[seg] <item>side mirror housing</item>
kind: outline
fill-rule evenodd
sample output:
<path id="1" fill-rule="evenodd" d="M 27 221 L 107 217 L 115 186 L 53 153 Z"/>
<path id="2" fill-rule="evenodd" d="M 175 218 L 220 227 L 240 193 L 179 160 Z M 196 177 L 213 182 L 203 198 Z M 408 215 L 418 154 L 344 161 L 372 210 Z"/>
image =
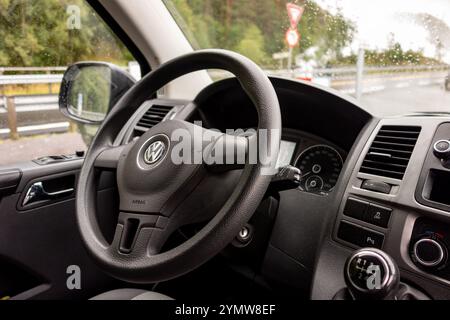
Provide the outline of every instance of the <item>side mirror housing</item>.
<path id="1" fill-rule="evenodd" d="M 80 62 L 72 65 L 68 68 L 64 74 L 59 95 L 59 108 L 62 113 L 69 118 L 81 123 L 95 125 L 102 123 L 107 114 L 123 95 L 127 91 L 135 84 L 136 80 L 128 73 L 119 67 L 112 64 L 101 62 Z"/>

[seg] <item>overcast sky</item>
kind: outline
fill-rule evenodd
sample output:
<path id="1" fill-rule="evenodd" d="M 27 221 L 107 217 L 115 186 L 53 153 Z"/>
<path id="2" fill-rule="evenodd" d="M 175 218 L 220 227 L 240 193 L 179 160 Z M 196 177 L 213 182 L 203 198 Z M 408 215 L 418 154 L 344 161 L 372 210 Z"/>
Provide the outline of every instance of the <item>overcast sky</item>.
<path id="1" fill-rule="evenodd" d="M 428 13 L 440 19 L 450 26 L 450 0 L 315 0 L 321 6 L 333 12 L 339 7 L 345 16 L 354 22 L 357 27 L 357 38 L 352 46 L 353 48 L 357 47 L 359 42 L 363 42 L 368 48 L 385 48 L 388 43 L 389 34 L 393 33 L 397 41 L 401 43 L 402 47 L 406 49 L 424 49 L 424 53 L 428 56 L 435 57 L 435 46 L 430 43 L 429 34 L 426 28 L 417 24 L 412 20 L 405 17 L 409 14 Z M 447 46 L 443 51 L 445 61 L 450 63 L 450 34 L 447 34 Z"/>

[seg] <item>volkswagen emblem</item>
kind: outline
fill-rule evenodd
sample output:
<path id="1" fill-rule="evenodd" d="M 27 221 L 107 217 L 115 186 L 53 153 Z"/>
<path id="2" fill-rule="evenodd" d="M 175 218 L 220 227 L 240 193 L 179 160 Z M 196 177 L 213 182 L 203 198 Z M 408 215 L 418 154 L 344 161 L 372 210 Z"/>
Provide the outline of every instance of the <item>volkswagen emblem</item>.
<path id="1" fill-rule="evenodd" d="M 151 144 L 146 150 L 144 154 L 144 160 L 146 164 L 151 165 L 159 161 L 163 156 L 166 149 L 166 145 L 161 141 L 156 141 Z"/>

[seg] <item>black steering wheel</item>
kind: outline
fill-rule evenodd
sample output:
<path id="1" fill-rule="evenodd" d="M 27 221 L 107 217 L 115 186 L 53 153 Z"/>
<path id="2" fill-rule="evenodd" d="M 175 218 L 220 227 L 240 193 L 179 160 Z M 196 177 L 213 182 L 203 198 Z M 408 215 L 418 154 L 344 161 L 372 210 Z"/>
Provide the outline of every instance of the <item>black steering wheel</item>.
<path id="1" fill-rule="evenodd" d="M 191 271 L 214 256 L 230 243 L 253 214 L 263 197 L 271 180 L 267 170 L 269 165 L 273 169 L 278 155 L 281 132 L 281 118 L 279 104 L 274 88 L 265 73 L 252 61 L 236 53 L 223 50 L 203 50 L 179 57 L 162 65 L 145 77 L 126 93 L 110 112 L 99 129 L 88 150 L 79 177 L 76 195 L 76 212 L 79 229 L 87 250 L 104 271 L 119 279 L 137 283 L 148 283 L 171 279 Z M 257 134 L 250 137 L 232 136 L 205 129 L 184 121 L 172 120 L 163 122 L 152 128 L 136 141 L 122 146 L 113 146 L 113 141 L 127 121 L 149 96 L 171 81 L 185 74 L 205 69 L 222 69 L 234 74 L 256 107 L 259 121 L 257 129 L 267 132 L 263 140 Z M 209 134 L 216 142 L 225 137 L 229 148 L 231 140 L 233 150 L 244 145 L 246 160 L 238 182 L 216 210 L 212 212 L 206 206 L 200 211 L 194 204 L 206 196 L 212 207 L 221 196 L 219 182 L 224 173 L 218 173 L 209 168 L 215 163 L 173 163 L 171 156 L 176 144 L 171 140 L 175 132 L 180 130 L 193 133 L 190 138 L 193 147 L 198 142 L 204 151 L 212 145 L 200 140 L 198 132 Z M 112 243 L 106 241 L 96 218 L 96 174 L 100 168 L 116 168 L 118 189 L 120 197 L 120 214 Z M 161 252 L 163 246 L 172 232 L 184 225 L 201 221 L 209 221 L 197 234 L 177 247 Z M 252 163 L 248 154 L 252 140 L 265 148 L 267 152 L 259 153 L 257 163 Z"/>

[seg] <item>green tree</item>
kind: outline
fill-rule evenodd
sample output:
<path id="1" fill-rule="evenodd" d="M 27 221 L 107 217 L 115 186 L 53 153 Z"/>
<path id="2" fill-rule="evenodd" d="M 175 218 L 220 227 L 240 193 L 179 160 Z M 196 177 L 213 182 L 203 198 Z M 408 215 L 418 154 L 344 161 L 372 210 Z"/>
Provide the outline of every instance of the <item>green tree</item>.
<path id="1" fill-rule="evenodd" d="M 236 51 L 248 57 L 257 63 L 262 64 L 266 63 L 267 58 L 264 46 L 264 38 L 261 32 L 257 26 L 251 25 L 246 31 L 242 39 L 236 47 Z"/>
<path id="2" fill-rule="evenodd" d="M 66 65 L 79 60 L 99 59 L 119 63 L 132 59 L 130 54 L 104 23 L 88 5 L 85 0 L 47 0 L 43 1 L 31 0 L 0 0 L 0 50 L 0 64 L 4 66 L 51 66 Z M 77 5 L 81 10 L 81 30 L 68 30 L 67 25 L 68 15 L 66 11 L 69 5 Z"/>
<path id="3" fill-rule="evenodd" d="M 276 64 L 270 57 L 276 52 L 288 50 L 284 39 L 286 31 L 290 26 L 286 6 L 287 0 L 164 0 L 190 39 L 199 48 L 205 48 L 216 47 L 238 51 L 251 57 L 256 61 L 266 66 Z M 309 47 L 317 47 L 317 54 L 323 56 L 330 53 L 331 58 L 340 57 L 343 48 L 351 42 L 354 30 L 353 25 L 340 14 L 332 15 L 312 1 L 308 0 L 300 3 L 306 8 L 299 26 L 299 31 L 302 37 L 299 47 L 295 48 L 295 54 L 303 54 Z"/>

